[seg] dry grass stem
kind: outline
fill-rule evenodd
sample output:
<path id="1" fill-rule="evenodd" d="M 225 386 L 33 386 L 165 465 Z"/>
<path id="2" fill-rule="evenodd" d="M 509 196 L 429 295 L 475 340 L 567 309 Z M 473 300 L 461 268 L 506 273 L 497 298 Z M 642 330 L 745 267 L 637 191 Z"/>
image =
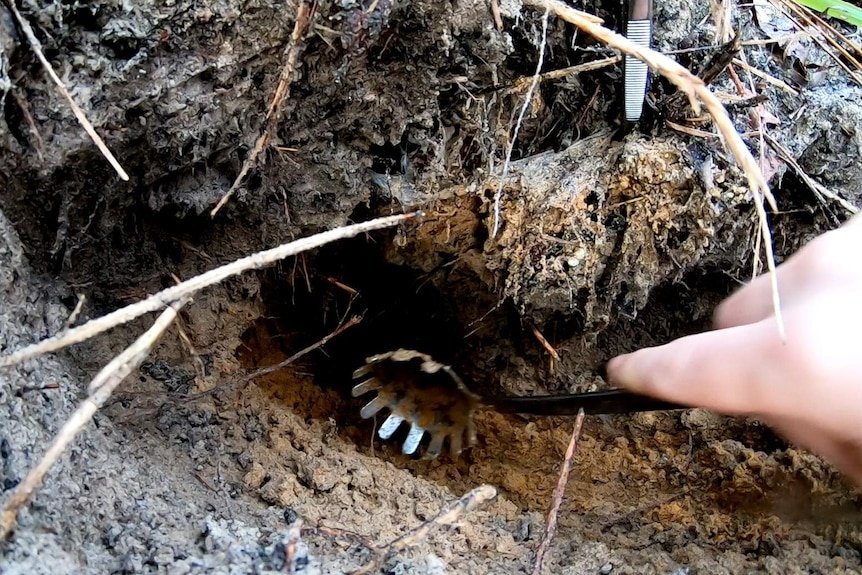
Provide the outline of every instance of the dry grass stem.
<path id="1" fill-rule="evenodd" d="M 798 96 L 799 92 L 784 82 L 774 77 L 769 75 L 764 72 L 737 58 L 734 58 L 733 64 L 745 70 L 753 75 L 794 96 Z"/>
<path id="2" fill-rule="evenodd" d="M 762 198 L 755 197 L 755 202 L 760 230 L 755 254 L 759 253 L 762 245 L 767 262 L 767 266 L 770 271 L 770 283 L 775 312 L 778 331 L 782 341 L 786 341 L 786 333 L 783 318 L 780 312 L 780 295 L 777 280 L 777 273 L 772 273 L 775 269 L 775 264 L 772 238 Z M 766 111 L 761 103 L 749 113 L 758 135 L 758 147 L 761 173 L 765 173 L 766 155 L 765 145 L 766 125 L 764 118 Z M 740 95 L 745 97 L 756 94 L 753 78 L 753 67 L 748 65 L 745 53 L 741 52 L 742 63 L 746 66 L 747 79 L 749 84 L 748 89 L 740 85 L 739 90 Z"/>
<path id="3" fill-rule="evenodd" d="M 365 575 L 378 568 L 393 554 L 409 547 L 417 544 L 426 538 L 431 531 L 442 526 L 451 525 L 461 520 L 467 513 L 497 496 L 497 490 L 492 485 L 483 485 L 472 490 L 457 500 L 449 504 L 435 516 L 388 544 L 383 546 L 363 544 L 371 550 L 375 556 L 369 563 L 354 571 L 351 575 Z"/>
<path id="4" fill-rule="evenodd" d="M 422 216 L 421 211 L 384 217 L 327 231 L 256 253 L 214 269 L 157 293 L 145 299 L 115 311 L 35 344 L 30 345 L 9 355 L 0 357 L 0 367 L 14 365 L 43 354 L 52 352 L 74 344 L 82 342 L 112 328 L 133 320 L 147 313 L 157 311 L 185 297 L 246 271 L 267 267 L 280 260 L 337 240 L 353 237 L 359 234 L 394 226 L 407 220 Z"/>
<path id="5" fill-rule="evenodd" d="M 805 32 L 797 32 L 783 36 L 772 38 L 764 38 L 748 40 L 740 42 L 742 46 L 763 46 L 773 44 L 778 44 L 801 39 L 809 35 Z"/>
<path id="6" fill-rule="evenodd" d="M 556 531 L 558 514 L 566 488 L 569 476 L 578 447 L 585 415 L 582 408 L 578 413 L 573 431 L 567 448 L 557 484 L 553 492 L 552 501 L 549 511 L 542 540 L 537 550 L 532 575 L 541 575 L 543 568 L 545 556 L 549 549 Z"/>
<path id="7" fill-rule="evenodd" d="M 600 41 L 608 45 L 645 62 L 655 71 L 664 76 L 686 94 L 695 112 L 700 113 L 700 101 L 710 114 L 725 143 L 746 175 L 760 222 L 773 290 L 773 305 L 780 334 L 783 340 L 785 336 L 783 317 L 781 313 L 771 234 L 763 205 L 764 201 L 768 202 L 773 211 L 777 211 L 777 205 L 757 162 L 737 131 L 723 106 L 702 80 L 670 58 L 653 50 L 641 46 L 595 22 L 595 17 L 570 7 L 558 0 L 526 0 L 525 5 L 549 9 L 559 17 L 571 23 Z"/>
<path id="8" fill-rule="evenodd" d="M 499 4 L 499 0 L 490 0 L 490 7 L 493 20 L 498 31 L 503 31 L 503 23 L 500 9 Z"/>
<path id="9" fill-rule="evenodd" d="M 297 9 L 295 24 L 286 54 L 286 58 L 277 87 L 268 107 L 264 130 L 257 139 L 251 153 L 244 162 L 239 173 L 229 189 L 209 213 L 213 218 L 234 194 L 249 172 L 255 165 L 259 156 L 268 145 L 281 118 L 282 104 L 290 92 L 290 87 L 303 46 L 302 41 L 309 28 L 316 3 L 307 1 L 302 1 Z"/>
<path id="10" fill-rule="evenodd" d="M 89 397 L 82 401 L 60 430 L 38 464 L 30 470 L 27 476 L 15 489 L 0 513 L 0 540 L 5 540 L 13 528 L 20 510 L 40 487 L 46 474 L 84 427 L 89 423 L 96 412 L 110 397 L 113 392 L 131 372 L 139 367 L 152 348 L 176 317 L 179 309 L 189 301 L 189 297 L 181 297 L 171 306 L 164 310 L 149 329 L 101 370 L 89 385 Z"/>
<path id="11" fill-rule="evenodd" d="M 814 12 L 809 10 L 809 14 L 813 21 L 826 30 L 831 35 L 833 40 L 837 39 L 847 45 L 850 49 L 856 53 L 858 57 L 862 57 L 862 48 L 852 40 L 846 36 L 837 29 L 828 21 L 822 18 Z M 858 66 L 858 60 L 856 60 L 857 64 Z"/>
<path id="12" fill-rule="evenodd" d="M 127 173 L 122 167 L 101 138 L 97 133 L 81 108 L 76 104 L 71 95 L 44 55 L 40 43 L 29 24 L 22 16 L 12 0 L 6 0 L 6 4 L 11 11 L 37 57 L 48 74 L 70 106 L 77 119 L 103 155 L 115 170 L 123 181 L 128 181 L 129 177 Z"/>
<path id="13" fill-rule="evenodd" d="M 795 160 L 789 150 L 776 140 L 767 134 L 764 134 L 765 142 L 778 154 L 779 158 L 787 164 L 803 181 L 812 191 L 817 196 L 831 200 L 837 203 L 846 211 L 851 214 L 856 214 L 860 212 L 859 208 L 830 190 L 809 176 Z"/>

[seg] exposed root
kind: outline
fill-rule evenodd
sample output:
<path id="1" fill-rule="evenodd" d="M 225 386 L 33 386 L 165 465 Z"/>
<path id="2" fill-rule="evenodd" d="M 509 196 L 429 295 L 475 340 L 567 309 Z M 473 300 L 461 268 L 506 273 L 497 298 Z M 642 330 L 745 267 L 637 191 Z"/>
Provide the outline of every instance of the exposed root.
<path id="1" fill-rule="evenodd" d="M 311 22 L 316 6 L 316 2 L 302 1 L 297 9 L 296 19 L 289 46 L 286 55 L 286 60 L 275 92 L 268 107 L 264 131 L 258 138 L 252 151 L 243 164 L 239 173 L 229 189 L 210 212 L 211 217 L 214 217 L 233 195 L 248 173 L 255 165 L 258 157 L 268 144 L 281 118 L 281 107 L 285 99 L 290 93 L 290 87 L 303 46 L 302 41 L 310 27 Z"/>
<path id="2" fill-rule="evenodd" d="M 700 112 L 699 101 L 703 103 L 737 162 L 746 175 L 760 222 L 768 268 L 771 276 L 773 307 L 781 339 L 786 339 L 775 270 L 775 261 L 771 235 L 763 202 L 768 202 L 773 211 L 778 211 L 774 197 L 755 159 L 737 131 L 721 102 L 707 87 L 702 80 L 670 58 L 653 50 L 641 46 L 597 23 L 594 16 L 576 10 L 557 0 L 526 0 L 525 5 L 543 7 L 608 45 L 645 62 L 654 70 L 663 75 L 687 95 L 694 110 Z"/>
<path id="3" fill-rule="evenodd" d="M 491 233 L 492 238 L 496 237 L 499 230 L 501 218 L 501 201 L 504 183 L 507 177 L 514 145 L 527 110 L 530 106 L 534 92 L 540 81 L 541 75 L 541 69 L 543 65 L 547 40 L 548 24 L 550 8 L 546 8 L 543 18 L 542 33 L 539 50 L 539 58 L 536 66 L 536 70 L 528 89 L 508 144 L 501 179 L 500 177 L 494 199 L 494 218 L 493 229 Z"/>

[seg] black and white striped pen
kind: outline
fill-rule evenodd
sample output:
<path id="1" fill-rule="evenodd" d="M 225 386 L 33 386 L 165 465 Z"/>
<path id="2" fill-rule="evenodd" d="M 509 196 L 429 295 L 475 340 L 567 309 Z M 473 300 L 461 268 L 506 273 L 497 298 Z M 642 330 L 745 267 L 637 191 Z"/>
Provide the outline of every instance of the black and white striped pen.
<path id="1" fill-rule="evenodd" d="M 648 67 L 644 62 L 626 54 L 625 63 L 624 92 L 625 114 L 626 120 L 630 122 L 637 122 L 641 117 L 649 73 Z M 652 0 L 629 0 L 629 13 L 625 33 L 627 38 L 641 46 L 650 47 L 652 36 Z"/>

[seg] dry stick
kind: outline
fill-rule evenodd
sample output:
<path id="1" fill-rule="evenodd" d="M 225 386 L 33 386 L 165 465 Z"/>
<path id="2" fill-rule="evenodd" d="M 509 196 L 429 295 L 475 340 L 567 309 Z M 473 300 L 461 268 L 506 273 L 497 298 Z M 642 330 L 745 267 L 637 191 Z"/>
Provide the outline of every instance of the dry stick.
<path id="1" fill-rule="evenodd" d="M 771 233 L 762 203 L 766 199 L 773 211 L 777 211 L 777 205 L 770 189 L 760 170 L 757 162 L 738 133 L 722 104 L 701 79 L 670 58 L 651 49 L 639 45 L 597 23 L 595 16 L 576 10 L 557 0 L 525 0 L 525 5 L 545 8 L 604 43 L 645 62 L 655 71 L 666 77 L 688 96 L 690 104 L 696 113 L 700 112 L 699 98 L 712 117 L 728 148 L 747 177 L 761 225 L 771 283 L 773 306 L 782 342 L 786 339 L 783 318 L 781 311 Z"/>
<path id="2" fill-rule="evenodd" d="M 384 217 L 327 231 L 267 250 L 259 252 L 214 269 L 157 293 L 139 302 L 130 305 L 79 326 L 0 358 L 0 367 L 11 366 L 40 355 L 58 350 L 73 344 L 79 343 L 117 326 L 131 321 L 144 314 L 159 310 L 183 297 L 188 296 L 202 289 L 249 270 L 264 268 L 284 258 L 342 239 L 350 238 L 362 233 L 394 226 L 409 219 L 421 217 L 422 212 L 418 212 Z"/>
<path id="3" fill-rule="evenodd" d="M 257 378 L 283 369 L 309 353 L 321 347 L 345 331 L 361 322 L 362 316 L 354 316 L 333 331 L 316 342 L 297 352 L 281 362 L 260 369 L 227 386 L 218 386 L 212 389 L 185 398 L 186 401 L 193 401 L 222 392 L 242 389 L 251 381 Z"/>
<path id="4" fill-rule="evenodd" d="M 582 428 L 585 416 L 584 410 L 580 409 L 577 416 L 574 429 L 568 445 L 558 481 L 553 493 L 552 502 L 547 519 L 543 538 L 537 550 L 532 575 L 541 575 L 545 556 L 550 546 L 556 531 L 558 513 L 566 488 L 569 474 L 573 465 L 573 460 L 578 448 Z"/>
<path id="5" fill-rule="evenodd" d="M 313 2 L 302 1 L 297 10 L 295 25 L 291 37 L 285 64 L 282 70 L 276 90 L 270 102 L 265 120 L 265 127 L 263 132 L 258 138 L 250 154 L 243 164 L 239 173 L 229 189 L 210 212 L 211 217 L 214 217 L 233 195 L 248 173 L 254 166 L 258 157 L 269 143 L 281 117 L 281 107 L 284 101 L 289 94 L 293 75 L 303 46 L 301 42 L 309 27 L 313 10 Z"/>
<path id="6" fill-rule="evenodd" d="M 428 536 L 431 531 L 440 526 L 451 525 L 461 519 L 464 515 L 477 507 L 494 498 L 497 494 L 496 488 L 490 485 L 483 485 L 472 490 L 457 500 L 449 504 L 434 517 L 423 523 L 385 546 L 367 547 L 374 552 L 375 558 L 362 567 L 354 571 L 351 575 L 364 575 L 379 567 L 391 554 L 417 544 Z"/>
<path id="7" fill-rule="evenodd" d="M 101 370 L 91 382 L 89 397 L 82 401 L 60 430 L 38 464 L 30 470 L 27 476 L 16 488 L 0 513 L 0 540 L 5 540 L 14 526 L 20 509 L 29 501 L 33 494 L 41 485 L 45 476 L 52 466 L 75 438 L 91 420 L 96 412 L 110 397 L 113 392 L 126 377 L 143 362 L 156 342 L 175 318 L 179 309 L 189 301 L 190 297 L 182 297 L 173 305 L 164 310 L 149 329 Z"/>
<path id="8" fill-rule="evenodd" d="M 83 111 L 72 98 L 69 92 L 44 55 L 40 43 L 29 24 L 21 15 L 13 0 L 6 0 L 6 4 L 14 15 L 20 27 L 24 33 L 30 45 L 48 74 L 70 106 L 75 116 L 101 152 L 116 171 L 123 181 L 129 181 L 129 176 L 105 144 L 85 115 Z"/>

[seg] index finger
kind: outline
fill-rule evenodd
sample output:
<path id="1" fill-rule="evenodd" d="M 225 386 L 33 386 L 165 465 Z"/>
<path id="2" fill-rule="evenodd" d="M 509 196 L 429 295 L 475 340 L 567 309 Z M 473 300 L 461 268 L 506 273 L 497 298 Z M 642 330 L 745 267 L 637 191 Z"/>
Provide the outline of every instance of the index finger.
<path id="1" fill-rule="evenodd" d="M 789 351 L 782 344 L 774 319 L 761 322 L 702 333 L 682 338 L 662 346 L 644 349 L 612 359 L 607 367 L 609 381 L 636 392 L 687 405 L 706 408 L 732 415 L 762 415 L 787 411 L 793 399 L 792 395 L 781 393 L 783 381 L 780 358 Z"/>

